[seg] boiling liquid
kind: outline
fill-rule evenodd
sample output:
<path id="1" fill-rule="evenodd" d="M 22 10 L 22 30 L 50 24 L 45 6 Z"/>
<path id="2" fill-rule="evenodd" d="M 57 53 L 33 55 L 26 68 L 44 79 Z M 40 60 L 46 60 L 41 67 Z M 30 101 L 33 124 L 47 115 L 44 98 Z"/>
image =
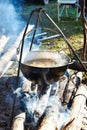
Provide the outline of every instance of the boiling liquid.
<path id="1" fill-rule="evenodd" d="M 54 67 L 58 65 L 59 64 L 55 61 L 51 59 L 38 59 L 34 60 L 28 61 L 27 60 L 26 65 L 37 67 Z"/>

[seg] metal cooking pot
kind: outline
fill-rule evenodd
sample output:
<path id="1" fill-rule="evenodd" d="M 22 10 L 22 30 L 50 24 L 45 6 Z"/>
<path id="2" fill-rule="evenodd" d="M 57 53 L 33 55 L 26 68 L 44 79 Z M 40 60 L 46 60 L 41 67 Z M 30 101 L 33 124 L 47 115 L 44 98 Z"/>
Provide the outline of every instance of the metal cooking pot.
<path id="1" fill-rule="evenodd" d="M 21 63 L 20 66 L 20 68 L 23 74 L 28 80 L 35 81 L 37 83 L 39 80 L 43 80 L 46 84 L 50 84 L 55 82 L 58 81 L 59 77 L 63 75 L 64 75 L 65 72 L 68 66 L 68 65 L 71 61 L 71 59 L 66 55 L 65 54 L 53 51 L 30 51 Z M 56 64 L 52 64 L 49 62 L 47 66 L 46 66 L 40 65 L 42 66 L 34 65 L 30 64 L 29 62 L 33 60 L 37 61 L 41 59 L 46 59 L 46 62 L 50 60 L 54 62 Z"/>

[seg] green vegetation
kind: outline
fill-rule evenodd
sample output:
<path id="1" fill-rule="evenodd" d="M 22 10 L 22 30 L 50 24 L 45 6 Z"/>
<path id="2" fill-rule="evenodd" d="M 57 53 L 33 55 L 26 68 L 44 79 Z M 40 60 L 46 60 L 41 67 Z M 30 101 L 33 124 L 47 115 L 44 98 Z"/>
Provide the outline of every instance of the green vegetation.
<path id="1" fill-rule="evenodd" d="M 75 15 L 75 10 L 76 12 L 75 8 L 68 8 L 69 16 L 70 17 L 66 17 L 65 13 L 64 15 L 63 13 L 63 16 L 62 16 L 60 21 L 58 21 L 57 7 L 57 3 L 55 2 L 56 3 L 51 3 L 49 7 L 49 5 L 45 6 L 47 12 L 55 22 L 60 28 L 63 32 L 71 44 L 71 45 L 77 53 L 81 55 L 79 52 L 81 52 L 81 50 L 83 46 L 83 38 L 82 23 L 81 19 L 80 17 L 78 21 L 76 21 Z M 57 49 L 59 48 L 65 50 L 66 47 L 67 49 L 66 44 L 62 44 L 64 43 L 63 40 L 64 39 L 59 39 L 58 42 L 60 41 L 59 45 L 56 40 L 56 45 L 53 47 L 51 47 Z"/>
<path id="2" fill-rule="evenodd" d="M 75 16 L 75 10 L 76 12 L 75 8 L 72 7 L 68 8 L 69 16 L 70 17 L 66 17 L 65 13 L 64 15 L 63 13 L 63 16 L 62 16 L 60 21 L 58 21 L 57 5 L 57 2 L 55 2 L 51 1 L 50 4 L 44 6 L 36 5 L 24 5 L 23 9 L 21 13 L 21 14 L 25 20 L 27 20 L 29 13 L 33 10 L 37 8 L 43 8 L 58 26 L 62 31 L 64 33 L 68 40 L 71 44 L 71 45 L 74 49 L 79 55 L 80 56 L 81 56 L 83 45 L 83 34 L 82 27 L 81 16 L 77 22 Z M 48 48 L 46 49 L 59 50 L 57 51 L 63 50 L 67 53 L 69 53 L 69 49 L 67 48 L 66 44 L 62 38 L 58 38 L 53 41 L 52 42 L 56 43 L 51 45 L 48 43 L 51 41 L 47 41 L 48 44 L 43 44 L 42 47 L 44 49 Z M 46 28 L 51 28 L 53 31 L 56 30 L 52 24 L 48 22 L 50 21 L 43 18 L 42 20 L 45 24 Z M 43 31 L 45 31 L 44 28 Z"/>

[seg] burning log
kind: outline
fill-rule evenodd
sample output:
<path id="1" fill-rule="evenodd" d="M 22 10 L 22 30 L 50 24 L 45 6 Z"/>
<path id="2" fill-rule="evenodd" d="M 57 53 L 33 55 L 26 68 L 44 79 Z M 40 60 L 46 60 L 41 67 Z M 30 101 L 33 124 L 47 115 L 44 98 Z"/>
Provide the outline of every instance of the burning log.
<path id="1" fill-rule="evenodd" d="M 57 122 L 58 118 L 58 116 L 57 118 L 59 111 L 60 101 L 57 96 L 53 95 L 55 96 L 51 96 L 49 99 L 48 105 L 46 109 L 45 115 L 38 129 L 39 130 L 58 130 L 58 120 Z"/>
<path id="2" fill-rule="evenodd" d="M 62 129 L 60 130 L 80 130 L 84 128 L 84 126 L 86 130 L 87 128 L 87 110 L 85 110 L 86 106 L 87 92 L 86 86 L 87 87 L 87 86 L 83 85 L 84 84 L 81 84 L 78 89 L 74 98 L 73 103 L 71 109 L 71 113 L 69 119 L 67 124 L 66 122 L 66 125 L 62 127 Z M 85 118 L 85 123 L 84 121 Z"/>
<path id="3" fill-rule="evenodd" d="M 67 107 L 67 104 L 69 108 L 70 107 L 72 103 L 71 101 L 74 99 L 72 99 L 75 94 L 75 93 L 79 86 L 82 80 L 82 72 L 74 73 L 75 72 L 71 70 L 67 70 L 66 74 L 62 77 L 60 78 L 59 83 L 58 94 L 57 92 L 58 98 L 59 96 L 62 103 L 62 105 Z"/>
<path id="4" fill-rule="evenodd" d="M 30 81 L 27 80 L 24 84 L 22 90 L 23 91 L 24 91 L 21 101 L 22 101 L 26 101 L 22 99 L 27 99 L 28 106 L 26 104 L 22 106 L 22 109 L 25 110 L 27 119 L 26 121 L 30 130 L 34 127 L 39 130 L 59 130 L 57 129 L 66 130 L 79 130 L 82 128 L 86 128 L 85 126 L 87 123 L 87 119 L 86 114 L 87 116 L 86 103 L 86 97 L 87 93 L 86 86 L 82 84 L 81 83 L 82 78 L 82 74 L 83 73 L 79 72 L 72 75 L 69 72 L 68 75 L 63 77 L 61 82 L 59 81 L 57 85 L 58 85 L 57 92 L 54 93 L 53 89 L 54 85 L 53 86 L 49 85 L 51 86 L 44 91 L 46 92 L 39 95 L 41 97 L 38 97 L 38 88 L 35 90 L 31 90 L 31 84 L 29 88 Z M 73 94 L 74 94 L 72 100 L 71 109 L 66 116 L 66 108 L 63 108 L 65 107 L 61 105 L 60 97 L 64 96 L 63 92 L 64 90 L 68 81 L 68 83 L 69 86 L 65 89 L 68 89 L 67 94 L 65 94 L 65 98 L 67 98 L 67 104 L 69 103 L 70 97 Z M 13 126 L 14 126 L 12 130 L 18 130 L 18 129 L 20 126 L 21 123 L 22 130 L 24 129 L 23 122 L 25 120 L 22 120 L 22 121 L 16 118 L 17 119 L 16 121 L 14 120 Z M 16 122 L 18 126 L 17 125 L 17 129 L 15 128 L 16 124 Z M 59 91 L 62 91 L 62 92 L 62 93 L 59 94 Z M 73 93 L 73 89 L 75 90 L 75 93 Z M 67 119 L 64 119 L 68 117 L 69 117 L 67 121 Z M 63 91 L 62 90 L 62 87 L 64 87 Z M 62 125 L 63 124 L 65 125 L 62 126 Z M 19 123 L 17 123 L 18 122 L 19 120 Z M 20 102 L 22 103 L 24 102 Z M 61 129 L 61 125 L 62 127 Z M 61 90 L 58 90 L 59 89 Z M 65 116 L 67 117 L 64 117 Z M 62 117 L 62 120 L 61 119 Z M 37 127 L 39 128 L 36 128 Z M 61 122 L 62 121 L 62 123 Z"/>
<path id="5" fill-rule="evenodd" d="M 70 108 L 72 104 L 74 96 L 75 96 L 76 92 L 77 91 L 80 84 L 81 84 L 82 78 L 82 72 L 77 72 L 71 75 L 67 84 L 67 89 L 66 87 L 63 95 L 63 99 L 67 102 L 68 108 Z"/>
<path id="6" fill-rule="evenodd" d="M 25 113 L 22 113 L 18 115 L 14 118 L 12 129 L 13 130 L 24 130 L 24 125 L 25 117 Z"/>
<path id="7" fill-rule="evenodd" d="M 57 126 L 57 122 L 54 118 L 53 116 L 45 116 L 38 130 L 58 130 Z"/>
<path id="8" fill-rule="evenodd" d="M 57 93 L 58 94 L 54 96 L 54 101 L 52 102 L 53 98 L 53 95 L 51 100 L 51 98 L 49 98 L 49 100 L 48 107 L 46 109 L 47 112 L 46 115 L 43 120 L 39 128 L 40 130 L 44 130 L 46 126 L 46 129 L 55 130 L 59 128 L 60 127 L 62 126 L 60 125 L 64 123 L 63 119 L 62 117 L 62 123 L 60 121 L 61 119 L 59 119 L 63 116 L 60 116 L 63 115 L 64 116 L 66 112 L 64 111 L 66 111 L 62 105 L 61 106 L 60 101 L 60 99 L 58 103 L 58 100 L 56 100 L 56 96 L 58 96 L 58 98 L 62 99 L 67 102 L 68 105 L 70 98 L 73 93 L 73 89 L 77 88 L 76 89 L 76 91 L 81 82 L 82 78 L 82 73 L 80 72 L 71 75 L 71 73 L 69 70 L 68 74 L 64 75 L 66 76 L 61 77 L 61 79 L 59 81 L 59 88 Z M 49 123 L 50 121 L 51 127 L 51 128 L 49 127 L 48 129 Z M 70 113 L 67 113 L 67 117 L 69 114 Z M 51 103 L 53 104 L 50 104 L 49 106 L 49 103 Z M 60 115 L 59 117 L 56 116 Z M 65 90 L 66 88 L 67 92 Z M 55 101 L 57 102 L 55 103 L 54 103 Z M 61 109 L 62 109 L 64 110 L 60 110 Z M 67 84 L 67 88 L 66 86 Z M 62 113 L 60 112 L 62 111 Z M 66 99 L 63 99 L 64 98 Z"/>
<path id="9" fill-rule="evenodd" d="M 44 113 L 46 109 L 48 103 L 51 90 L 51 87 L 50 87 L 46 90 L 45 94 L 41 95 L 41 96 L 37 104 L 39 105 L 36 106 L 35 113 L 35 122 L 38 122 L 39 118 L 41 118 L 41 117 Z M 37 117 L 37 115 L 38 115 L 38 116 Z"/>

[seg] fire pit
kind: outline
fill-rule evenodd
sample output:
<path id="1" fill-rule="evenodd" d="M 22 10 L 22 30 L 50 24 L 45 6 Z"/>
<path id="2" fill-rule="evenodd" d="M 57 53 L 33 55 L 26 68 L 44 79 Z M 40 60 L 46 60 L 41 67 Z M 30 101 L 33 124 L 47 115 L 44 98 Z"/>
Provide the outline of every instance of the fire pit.
<path id="1" fill-rule="evenodd" d="M 87 124 L 84 122 L 84 118 L 87 119 L 86 114 L 85 114 L 87 110 L 85 110 L 86 106 L 87 108 L 86 101 L 86 94 L 87 96 L 86 86 L 81 84 L 81 79 L 79 74 L 75 72 L 74 75 L 70 74 L 67 70 L 67 75 L 64 75 L 65 72 L 68 66 L 69 67 L 71 61 L 70 58 L 66 55 L 65 54 L 53 51 L 31 51 L 31 48 L 30 51 L 29 51 L 24 59 L 22 59 L 22 49 L 21 52 L 18 56 L 19 56 L 18 60 L 19 62 L 18 75 L 20 70 L 21 70 L 26 80 L 25 85 L 23 84 L 22 87 L 18 88 L 20 93 L 19 95 L 20 97 L 13 96 L 13 101 L 12 98 L 12 93 L 13 89 L 10 94 L 11 95 L 11 99 L 13 103 L 10 108 L 12 108 L 8 110 L 12 112 L 10 114 L 6 113 L 7 109 L 7 106 L 11 102 L 7 103 L 7 98 L 8 100 L 9 98 L 9 94 L 7 96 L 7 88 L 9 93 L 9 85 L 6 83 L 7 84 L 6 89 L 2 86 L 0 89 L 2 93 L 2 87 L 3 89 L 3 93 L 1 94 L 6 99 L 4 100 L 1 99 L 3 104 L 3 101 L 5 101 L 5 105 L 2 105 L 1 110 L 1 115 L 2 113 L 2 107 L 4 108 L 3 111 L 4 111 L 3 115 L 4 115 L 6 119 L 9 118 L 9 120 L 4 122 L 3 120 L 3 116 L 0 116 L 2 122 L 1 123 L 0 127 L 5 127 L 9 126 L 6 124 L 9 124 L 10 129 L 12 125 L 12 130 L 24 130 L 24 126 L 25 124 L 25 129 L 34 130 L 39 129 L 37 130 L 48 129 L 53 130 L 58 129 L 63 130 L 71 128 L 69 127 L 76 129 L 81 123 L 76 123 L 81 121 L 82 123 L 81 130 L 83 128 L 87 129 L 86 128 Z M 63 122 L 66 117 L 65 115 L 66 113 L 66 109 L 67 107 L 72 108 L 71 114 L 68 123 Z M 64 115 L 64 119 L 63 117 L 61 123 L 65 125 L 61 129 L 61 125 L 60 120 L 61 120 L 60 116 Z M 44 87 L 45 91 L 44 93 L 40 93 L 44 90 L 40 87 Z M 32 85 L 33 80 L 36 83 Z M 76 112 L 77 110 L 77 115 L 75 112 L 75 116 L 73 110 Z M 84 110 L 84 114 L 80 115 L 83 111 Z M 76 91 L 79 87 L 80 91 Z M 62 106 L 61 105 L 62 102 L 64 106 L 66 107 Z M 64 108 L 62 112 L 62 107 L 64 107 Z M 23 42 L 21 47 L 22 48 L 23 46 Z M 39 80 L 40 82 L 42 84 L 39 84 Z M 15 85 L 13 85 L 17 87 L 19 86 Z M 79 118 L 77 118 L 78 116 L 79 114 Z M 7 123 L 8 121 L 11 123 Z M 33 39 L 32 42 L 33 44 Z M 32 43 L 31 46 L 32 48 Z M 32 82 L 29 81 L 31 80 Z M 14 96 L 14 91 L 13 94 Z M 12 85 L 11 88 L 12 89 Z"/>
<path id="2" fill-rule="evenodd" d="M 30 87 L 29 84 L 27 85 L 30 90 L 22 92 L 22 96 L 20 102 L 21 106 L 20 108 L 23 113 L 24 111 L 26 115 L 26 119 L 22 118 L 23 119 L 21 123 L 23 125 L 25 120 L 25 126 L 29 129 L 31 130 L 34 129 L 42 130 L 45 124 L 48 124 L 47 128 L 49 125 L 49 120 L 51 125 L 52 124 L 50 129 L 54 130 L 57 129 L 58 122 L 57 121 L 58 116 L 60 109 L 59 111 L 59 106 L 61 106 L 60 97 L 59 99 L 58 93 L 59 95 L 58 87 L 60 87 L 60 81 L 62 78 L 60 80 L 60 77 L 64 75 L 65 72 L 71 63 L 71 61 L 70 57 L 69 57 L 63 53 L 62 53 L 55 51 L 46 51 L 48 50 L 42 51 L 32 51 L 32 46 L 34 42 L 34 38 L 36 33 L 37 25 L 38 25 L 39 17 L 40 12 L 41 12 L 46 15 L 46 16 L 53 24 L 58 30 L 61 34 L 65 40 L 68 46 L 72 51 L 84 69 L 85 71 L 86 69 L 73 49 L 63 33 L 47 14 L 46 14 L 44 10 L 40 8 L 33 11 L 30 16 L 26 27 L 24 33 L 22 40 L 22 44 L 17 48 L 18 52 L 18 61 L 19 65 L 18 70 L 18 79 L 20 70 L 22 71 L 23 75 L 26 79 L 29 79 L 26 81 L 31 81 Z M 23 52 L 23 48 L 26 34 L 29 23 L 31 17 L 34 12 L 38 12 L 37 17 L 37 19 L 33 34 L 31 42 L 29 49 L 29 51 L 24 58 L 22 56 Z M 64 96 L 63 103 L 66 103 L 65 98 L 66 89 L 67 85 L 69 85 L 68 79 L 71 79 L 67 77 L 67 84 L 63 85 L 62 90 L 64 89 L 64 93 L 60 96 Z M 72 102 L 72 96 L 71 94 L 69 99 L 70 99 L 68 103 Z M 17 122 L 15 121 L 13 127 L 14 125 L 13 130 L 14 130 Z M 59 84 L 56 84 L 56 89 L 54 84 L 55 82 Z M 73 90 L 72 94 L 74 92 Z M 28 104 L 28 105 L 26 104 L 27 102 Z M 70 121 L 73 122 L 73 120 Z M 20 127 L 19 124 L 18 127 Z M 64 83 L 64 78 L 63 81 Z M 20 50 L 21 48 L 21 52 Z M 33 87 L 32 85 L 33 83 Z M 52 126 L 53 124 L 53 128 Z"/>

